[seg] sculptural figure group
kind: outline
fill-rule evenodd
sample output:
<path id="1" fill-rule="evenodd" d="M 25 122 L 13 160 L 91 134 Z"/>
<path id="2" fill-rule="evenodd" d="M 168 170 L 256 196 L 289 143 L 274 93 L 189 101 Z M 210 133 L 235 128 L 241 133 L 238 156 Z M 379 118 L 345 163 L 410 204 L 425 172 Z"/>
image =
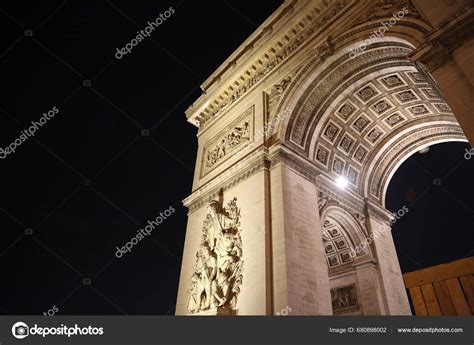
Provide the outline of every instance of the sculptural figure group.
<path id="1" fill-rule="evenodd" d="M 219 202 L 214 200 L 209 204 L 207 217 L 204 222 L 201 245 L 196 255 L 196 262 L 191 279 L 191 285 L 188 306 L 188 311 L 192 313 L 215 308 L 229 309 L 234 310 L 236 307 L 237 299 L 242 281 L 242 270 L 243 266 L 242 253 L 242 243 L 240 233 L 240 211 L 237 207 L 235 197 L 224 208 Z"/>
<path id="2" fill-rule="evenodd" d="M 242 143 L 250 140 L 250 129 L 249 122 L 247 121 L 240 126 L 235 127 L 231 132 L 224 137 L 211 149 L 207 151 L 206 162 L 206 167 L 212 167 L 216 163 L 222 158 L 228 154 L 236 147 Z"/>

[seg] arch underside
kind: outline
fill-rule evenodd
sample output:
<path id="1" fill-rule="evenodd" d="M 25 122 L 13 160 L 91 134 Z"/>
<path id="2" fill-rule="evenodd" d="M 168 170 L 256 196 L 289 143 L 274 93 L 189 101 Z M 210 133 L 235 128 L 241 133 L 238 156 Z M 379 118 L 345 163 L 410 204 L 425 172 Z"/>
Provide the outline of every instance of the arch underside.
<path id="1" fill-rule="evenodd" d="M 323 243 L 329 271 L 330 274 L 354 264 L 362 258 L 373 257 L 370 248 L 364 248 L 358 252 L 356 258 L 353 254 L 356 248 L 360 248 L 363 241 L 367 235 L 364 231 L 364 226 L 354 218 L 352 214 L 345 210 L 340 205 L 329 205 L 322 210 L 321 217 L 323 224 Z"/>
<path id="2" fill-rule="evenodd" d="M 408 42 L 393 38 L 379 40 L 368 46 L 362 54 L 350 58 L 350 47 L 345 48 L 323 63 L 311 68 L 304 67 L 296 78 L 301 86 L 294 84 L 287 92 L 286 99 L 279 106 L 291 109 L 291 115 L 280 131 L 280 140 L 295 152 L 313 163 L 323 174 L 332 179 L 343 175 L 349 182 L 349 188 L 364 198 L 369 198 L 383 206 L 386 188 L 394 172 L 405 159 L 418 150 L 431 144 L 446 141 L 466 141 L 465 136 L 440 92 L 426 71 L 408 58 L 413 49 Z"/>

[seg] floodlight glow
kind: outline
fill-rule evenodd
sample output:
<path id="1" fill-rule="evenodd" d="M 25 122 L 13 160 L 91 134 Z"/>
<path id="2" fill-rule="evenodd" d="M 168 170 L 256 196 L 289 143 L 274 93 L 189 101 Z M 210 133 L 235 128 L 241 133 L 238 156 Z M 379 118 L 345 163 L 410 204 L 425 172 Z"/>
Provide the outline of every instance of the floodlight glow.
<path id="1" fill-rule="evenodd" d="M 346 188 L 348 184 L 348 180 L 345 178 L 341 176 L 336 179 L 336 186 L 341 189 L 345 189 Z"/>

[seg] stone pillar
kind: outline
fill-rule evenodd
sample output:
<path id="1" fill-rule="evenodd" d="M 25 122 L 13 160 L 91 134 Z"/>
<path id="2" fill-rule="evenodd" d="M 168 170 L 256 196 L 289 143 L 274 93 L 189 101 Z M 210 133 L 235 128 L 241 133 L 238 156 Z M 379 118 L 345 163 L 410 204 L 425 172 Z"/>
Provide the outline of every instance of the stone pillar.
<path id="1" fill-rule="evenodd" d="M 455 50 L 452 54 L 453 58 L 456 63 L 460 68 L 469 81 L 474 88 L 474 63 L 473 65 L 474 57 L 474 39 L 472 39 L 467 42 Z"/>
<path id="2" fill-rule="evenodd" d="M 370 244 L 378 264 L 382 292 L 384 297 L 385 307 L 385 313 L 389 315 L 411 315 L 408 299 L 392 235 L 389 221 L 394 217 L 386 210 L 367 200 L 368 229 L 372 239 Z"/>
<path id="3" fill-rule="evenodd" d="M 322 226 L 318 212 L 318 201 L 316 187 L 311 178 L 304 177 L 293 168 L 286 164 L 284 159 L 277 158 L 278 162 L 273 164 L 270 172 L 271 176 L 272 232 L 273 254 L 274 312 L 277 313 L 285 309 L 290 310 L 289 315 L 332 315 L 327 264 L 322 241 Z"/>
<path id="4" fill-rule="evenodd" d="M 446 101 L 451 108 L 456 118 L 472 146 L 474 146 L 474 88 L 471 83 L 457 63 L 452 59 L 449 60 L 431 73 L 444 97 Z"/>
<path id="5" fill-rule="evenodd" d="M 238 224 L 241 240 L 242 283 L 239 287 L 239 292 L 235 294 L 237 298 L 236 310 L 216 310 L 211 308 L 197 312 L 196 315 L 271 315 L 272 311 L 271 237 L 269 215 L 270 210 L 269 199 L 268 172 L 265 161 L 260 156 L 256 157 L 254 166 L 249 164 L 250 173 L 245 168 L 243 173 L 225 182 L 224 187 L 217 195 L 210 194 L 207 198 L 200 200 L 199 194 L 195 193 L 185 200 L 185 205 L 190 207 L 181 270 L 176 309 L 176 315 L 191 315 L 188 309 L 190 296 L 189 291 L 192 285 L 191 278 L 195 270 L 197 259 L 196 255 L 202 248 L 203 234 L 210 234 L 209 230 L 203 233 L 204 222 L 210 214 L 209 208 L 210 200 L 220 203 L 219 207 L 226 207 L 234 198 L 240 215 Z M 217 221 L 217 215 L 214 222 L 207 229 L 221 231 L 221 225 L 228 220 Z"/>
<path id="6" fill-rule="evenodd" d="M 426 66 L 453 112 L 470 143 L 474 146 L 474 66 L 472 62 L 474 58 L 474 8 L 470 0 L 447 1 L 414 0 L 415 5 L 422 16 L 426 20 L 432 25 L 433 29 L 426 37 L 426 42 L 419 47 L 411 57 L 415 60 L 421 62 Z"/>
<path id="7" fill-rule="evenodd" d="M 362 307 L 363 315 L 386 315 L 386 313 L 383 296 L 381 292 L 381 286 L 378 273 L 377 266 L 374 262 L 368 262 L 357 266 L 356 267 L 356 271 L 357 281 L 361 299 L 360 303 Z"/>

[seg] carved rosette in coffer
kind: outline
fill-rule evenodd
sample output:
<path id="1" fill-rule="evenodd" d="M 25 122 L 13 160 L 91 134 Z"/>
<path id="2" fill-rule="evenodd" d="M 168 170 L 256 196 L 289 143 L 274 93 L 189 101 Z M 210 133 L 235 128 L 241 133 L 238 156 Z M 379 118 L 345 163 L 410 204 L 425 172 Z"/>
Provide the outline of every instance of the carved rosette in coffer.
<path id="1" fill-rule="evenodd" d="M 200 176 L 203 177 L 231 157 L 241 150 L 254 140 L 254 105 L 248 109 L 225 129 L 209 141 L 204 147 L 202 159 Z"/>

